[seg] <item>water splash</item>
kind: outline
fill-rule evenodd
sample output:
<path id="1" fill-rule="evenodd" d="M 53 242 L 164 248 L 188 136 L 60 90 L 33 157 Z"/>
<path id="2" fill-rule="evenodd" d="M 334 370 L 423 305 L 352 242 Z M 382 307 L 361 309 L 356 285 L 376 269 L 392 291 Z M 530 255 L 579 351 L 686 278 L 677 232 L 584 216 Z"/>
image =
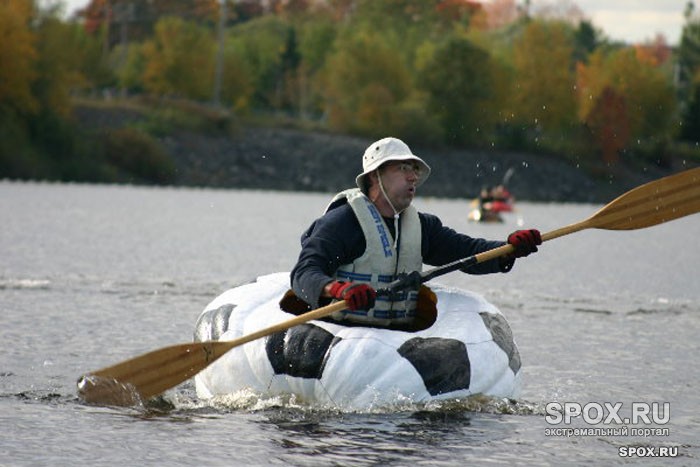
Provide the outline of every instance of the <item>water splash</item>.
<path id="1" fill-rule="evenodd" d="M 456 412 L 465 412 L 495 414 L 524 415 L 544 415 L 543 404 L 507 398 L 497 398 L 479 394 L 463 398 L 418 403 L 408 398 L 397 398 L 393 404 L 373 407 L 363 410 L 347 410 L 332 404 L 320 404 L 316 402 L 312 403 L 301 400 L 295 395 L 289 394 L 272 396 L 259 394 L 249 390 L 244 390 L 225 395 L 219 395 L 204 401 L 207 406 L 217 411 L 252 411 L 287 410 L 310 413 L 342 414 L 340 413 L 370 414 L 374 415 L 419 412 L 451 413 Z"/>
<path id="2" fill-rule="evenodd" d="M 80 378 L 77 384 L 79 398 L 86 403 L 96 405 L 129 407 L 130 406 L 143 406 L 144 402 L 132 384 L 124 384 L 112 378 L 106 378 L 93 375 L 87 375 Z"/>

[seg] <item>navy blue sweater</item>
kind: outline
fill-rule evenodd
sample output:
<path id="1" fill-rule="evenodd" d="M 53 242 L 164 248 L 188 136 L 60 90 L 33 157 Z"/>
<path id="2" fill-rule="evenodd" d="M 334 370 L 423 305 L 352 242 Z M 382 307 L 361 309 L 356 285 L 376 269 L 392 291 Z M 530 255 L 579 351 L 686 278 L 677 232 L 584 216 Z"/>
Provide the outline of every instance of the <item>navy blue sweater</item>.
<path id="1" fill-rule="evenodd" d="M 291 273 L 291 285 L 296 295 L 314 308 L 320 307 L 319 300 L 324 286 L 331 281 L 339 266 L 351 263 L 365 252 L 366 242 L 361 226 L 351 207 L 347 203 L 328 211 L 325 215 L 318 219 L 302 234 L 301 241 L 302 248 L 297 263 Z M 422 238 L 421 243 L 421 254 L 425 265 L 441 266 L 466 257 L 501 246 L 506 242 L 488 240 L 469 237 L 443 225 L 438 216 L 419 212 Z M 466 272 L 473 274 L 484 274 L 510 271 L 514 261 L 502 262 L 496 259 L 472 266 Z M 395 236 L 393 218 L 385 219 L 391 234 Z"/>

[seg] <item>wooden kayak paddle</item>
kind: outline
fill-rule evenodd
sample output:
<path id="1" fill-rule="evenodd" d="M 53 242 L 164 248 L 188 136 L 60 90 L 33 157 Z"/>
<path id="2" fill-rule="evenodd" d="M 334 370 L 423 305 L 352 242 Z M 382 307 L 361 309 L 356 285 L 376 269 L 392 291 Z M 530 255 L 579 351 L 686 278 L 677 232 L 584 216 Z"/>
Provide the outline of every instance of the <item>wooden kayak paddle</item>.
<path id="1" fill-rule="evenodd" d="M 198 373 L 233 348 L 315 319 L 319 319 L 346 308 L 346 302 L 340 301 L 230 341 L 212 341 L 178 344 L 158 349 L 82 376 L 78 379 L 78 393 L 81 399 L 91 404 L 128 406 L 138 404 L 184 382 Z M 695 168 L 650 182 L 633 189 L 615 199 L 585 220 L 542 234 L 542 240 L 546 241 L 586 229 L 625 230 L 641 229 L 700 212 L 700 168 Z M 507 244 L 500 247 L 484 252 L 420 273 L 413 273 L 393 283 L 385 290 L 377 292 L 388 293 L 411 284 L 422 283 L 436 277 L 458 269 L 462 269 L 514 252 L 513 246 Z"/>

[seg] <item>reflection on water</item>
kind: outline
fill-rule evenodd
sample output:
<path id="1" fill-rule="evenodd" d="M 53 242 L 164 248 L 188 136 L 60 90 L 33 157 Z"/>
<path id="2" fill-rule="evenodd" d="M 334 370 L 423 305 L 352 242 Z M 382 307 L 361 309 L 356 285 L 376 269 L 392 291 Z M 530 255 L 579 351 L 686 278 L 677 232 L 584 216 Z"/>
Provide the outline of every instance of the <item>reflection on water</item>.
<path id="1" fill-rule="evenodd" d="M 698 282 L 700 215 L 647 229 L 627 232 L 586 231 L 548 242 L 507 275 L 472 276 L 452 272 L 436 281 L 482 293 L 503 311 L 519 344 L 523 365 L 523 393 L 518 401 L 476 398 L 431 405 L 398 407 L 371 413 L 341 413 L 331 407 L 310 406 L 291 398 L 266 399 L 252 393 L 200 402 L 190 381 L 169 393 L 157 404 L 125 408 L 88 406 L 77 399 L 77 376 L 163 346 L 190 341 L 197 316 L 213 296 L 259 275 L 291 269 L 298 252 L 299 235 L 325 207 L 329 196 L 315 194 L 193 190 L 0 182 L 0 335 L 4 345 L 0 360 L 0 423 L 9 428 L 0 439 L 0 452 L 15 465 L 62 465 L 79 461 L 121 462 L 132 457 L 142 465 L 378 465 L 397 464 L 463 465 L 469 463 L 548 465 L 617 463 L 617 447 L 641 442 L 649 446 L 678 445 L 686 463 L 698 457 L 700 371 L 697 366 L 700 293 Z M 668 402 L 671 408 L 670 436 L 643 439 L 600 437 L 546 437 L 543 407 L 549 401 Z M 548 231 L 586 218 L 600 206 L 520 203 L 504 225 L 468 224 L 468 200 L 417 199 L 417 208 L 438 214 L 445 224 L 474 236 L 501 239 L 521 225 Z"/>

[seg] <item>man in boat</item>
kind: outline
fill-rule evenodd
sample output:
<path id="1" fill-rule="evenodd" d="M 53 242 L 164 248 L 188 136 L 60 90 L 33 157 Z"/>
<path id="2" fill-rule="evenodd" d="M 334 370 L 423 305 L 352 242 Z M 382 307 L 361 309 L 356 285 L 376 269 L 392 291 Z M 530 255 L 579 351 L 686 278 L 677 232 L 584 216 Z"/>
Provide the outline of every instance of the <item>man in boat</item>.
<path id="1" fill-rule="evenodd" d="M 357 188 L 346 190 L 334 196 L 322 217 L 314 221 L 301 237 L 302 250 L 290 276 L 294 293 L 312 308 L 323 306 L 334 300 L 347 300 L 349 309 L 332 315 L 334 320 L 355 324 L 401 328 L 410 326 L 416 318 L 418 287 L 390 296 L 377 297 L 376 290 L 386 286 L 402 274 L 421 270 L 423 264 L 439 266 L 501 246 L 506 242 L 469 237 L 443 225 L 439 218 L 431 214 L 418 212 L 412 204 L 417 189 L 429 176 L 431 169 L 421 158 L 413 154 L 408 146 L 399 139 L 388 137 L 372 143 L 363 154 L 363 172 L 356 177 Z M 516 248 L 514 254 L 475 265 L 462 271 L 472 274 L 484 274 L 511 271 L 516 258 L 535 253 L 542 240 L 538 230 L 516 230 L 506 240 Z"/>
<path id="2" fill-rule="evenodd" d="M 512 201 L 512 196 L 502 184 L 494 187 L 484 187 L 481 191 L 478 200 L 478 205 L 477 210 L 470 211 L 469 220 L 484 222 L 503 222 L 500 212 L 509 212 L 513 210 Z"/>

